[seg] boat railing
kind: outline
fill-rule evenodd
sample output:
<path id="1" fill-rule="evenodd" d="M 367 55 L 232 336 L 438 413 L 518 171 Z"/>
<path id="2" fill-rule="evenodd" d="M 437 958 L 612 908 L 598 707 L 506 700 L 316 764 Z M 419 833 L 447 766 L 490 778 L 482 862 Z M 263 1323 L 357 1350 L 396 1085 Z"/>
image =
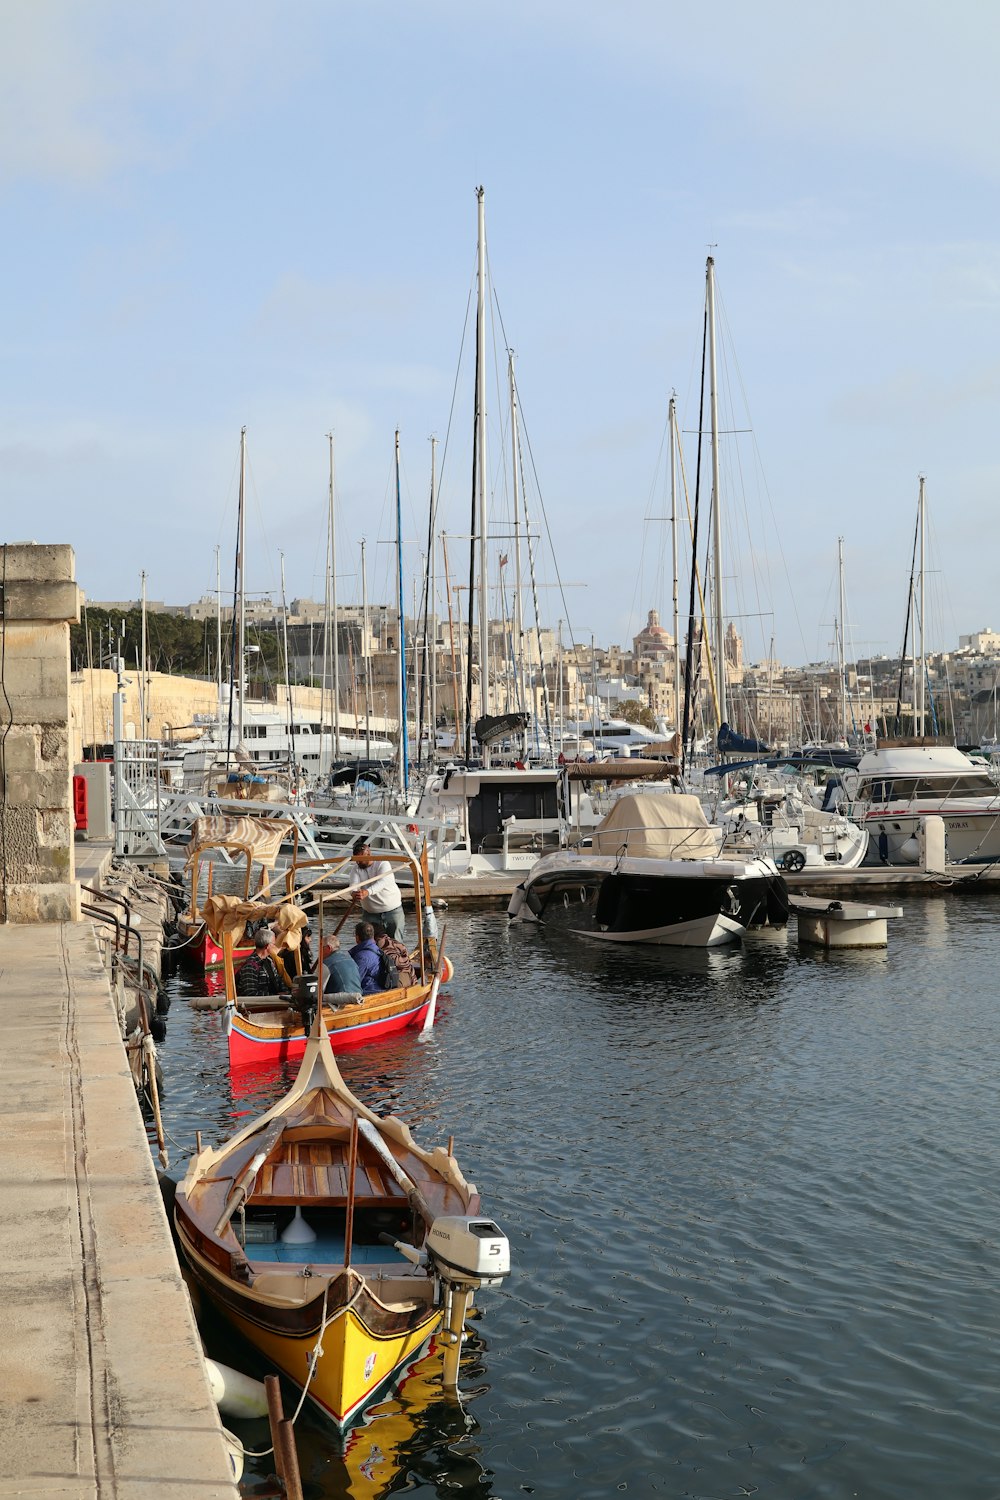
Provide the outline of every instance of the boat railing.
<path id="1" fill-rule="evenodd" d="M 406 812 L 387 813 L 372 809 L 319 808 L 287 803 L 275 804 L 171 790 L 157 783 L 151 790 L 151 802 L 143 809 L 141 826 L 146 849 L 126 847 L 121 853 L 152 852 L 166 857 L 171 847 L 188 844 L 193 823 L 197 817 L 220 814 L 288 820 L 290 842 L 297 839 L 298 849 L 316 859 L 347 858 L 357 838 L 366 836 L 375 851 L 391 850 L 418 862 L 422 846 L 426 844 L 431 881 L 438 877 L 445 855 L 456 839 L 456 829 L 437 817 L 423 817 Z"/>

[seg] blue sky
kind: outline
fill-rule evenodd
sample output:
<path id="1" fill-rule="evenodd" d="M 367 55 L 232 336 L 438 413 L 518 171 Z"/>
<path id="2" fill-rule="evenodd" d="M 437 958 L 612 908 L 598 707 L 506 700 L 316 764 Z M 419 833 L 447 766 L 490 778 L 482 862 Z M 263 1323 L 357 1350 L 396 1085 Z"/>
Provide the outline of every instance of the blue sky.
<path id="1" fill-rule="evenodd" d="M 239 426 L 249 428 L 249 588 L 276 590 L 283 551 L 290 593 L 321 597 L 329 430 L 336 432 L 341 599 L 359 598 L 359 537 L 368 538 L 371 598 L 389 597 L 393 428 L 401 428 L 407 569 L 417 570 L 425 535 L 431 433 L 442 450 L 458 378 L 441 491 L 454 582 L 465 570 L 471 430 L 471 346 L 458 361 L 475 260 L 475 185 L 484 183 L 492 283 L 517 363 L 521 405 L 539 486 L 528 490 L 533 525 L 545 514 L 558 555 L 538 558 L 539 611 L 548 624 L 567 614 L 577 639 L 625 642 L 655 605 L 668 616 L 670 589 L 661 449 L 669 391 L 676 389 L 692 484 L 705 257 L 713 245 L 723 312 L 723 425 L 739 430 L 723 451 L 727 603 L 753 659 L 816 660 L 832 653 L 838 536 L 844 536 L 850 641 L 857 652 L 899 649 L 920 472 L 926 474 L 929 514 L 928 645 L 942 648 L 1000 618 L 996 589 L 997 406 L 1000 395 L 1000 98 L 994 86 L 1000 14 L 992 5 L 719 3 L 708 9 L 664 3 L 426 3 L 156 4 L 7 0 L 0 23 L 0 190 L 3 194 L 5 311 L 0 339 L 0 458 L 9 540 L 71 541 L 90 598 L 137 596 L 143 568 L 150 598 L 185 601 L 215 587 L 215 546 L 231 579 Z M 504 530 L 506 420 L 491 369 L 491 449 L 496 529 Z"/>

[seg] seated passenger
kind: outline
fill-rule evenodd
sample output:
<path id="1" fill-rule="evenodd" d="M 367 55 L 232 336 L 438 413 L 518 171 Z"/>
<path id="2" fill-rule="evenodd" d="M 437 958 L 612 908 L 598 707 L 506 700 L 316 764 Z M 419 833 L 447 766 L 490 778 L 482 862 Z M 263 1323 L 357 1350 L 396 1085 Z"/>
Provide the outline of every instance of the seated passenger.
<path id="1" fill-rule="evenodd" d="M 323 939 L 321 951 L 322 967 L 325 973 L 322 989 L 324 994 L 337 993 L 363 993 L 361 974 L 357 964 L 350 954 L 342 950 L 339 937 L 334 935 Z"/>
<path id="2" fill-rule="evenodd" d="M 412 959 L 404 943 L 389 934 L 380 925 L 375 924 L 375 942 L 383 957 L 382 985 L 385 989 L 410 986 L 417 983 Z"/>
<path id="3" fill-rule="evenodd" d="M 360 922 L 355 927 L 356 944 L 349 950 L 350 956 L 356 963 L 360 976 L 360 989 L 362 994 L 373 994 L 383 989 L 381 981 L 382 956 L 374 940 L 374 928 L 370 922 Z"/>
<path id="4" fill-rule="evenodd" d="M 277 965 L 270 927 L 261 927 L 254 936 L 254 952 L 242 963 L 235 976 L 236 995 L 244 997 L 279 995 L 284 991 L 285 986 Z"/>

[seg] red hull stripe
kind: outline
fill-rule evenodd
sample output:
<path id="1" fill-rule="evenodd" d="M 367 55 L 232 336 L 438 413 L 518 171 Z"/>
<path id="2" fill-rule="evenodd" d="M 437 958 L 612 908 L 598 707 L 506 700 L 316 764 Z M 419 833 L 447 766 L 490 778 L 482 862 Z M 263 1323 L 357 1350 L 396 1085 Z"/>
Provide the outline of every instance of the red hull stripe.
<path id="1" fill-rule="evenodd" d="M 282 1060 L 304 1055 L 307 1037 L 262 1039 L 247 1035 L 240 1027 L 239 1017 L 235 1016 L 229 1036 L 229 1057 L 231 1066 L 239 1066 L 271 1059 Z M 429 1007 L 429 996 L 415 1006 L 392 1016 L 358 1024 L 342 1030 L 328 1032 L 333 1050 L 344 1050 L 416 1025 L 424 1018 Z"/>

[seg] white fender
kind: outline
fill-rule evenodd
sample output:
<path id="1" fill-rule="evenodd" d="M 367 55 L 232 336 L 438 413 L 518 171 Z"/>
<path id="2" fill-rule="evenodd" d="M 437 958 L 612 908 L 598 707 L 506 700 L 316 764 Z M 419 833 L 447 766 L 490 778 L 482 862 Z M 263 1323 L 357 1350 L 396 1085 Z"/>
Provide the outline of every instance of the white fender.
<path id="1" fill-rule="evenodd" d="M 268 1411 L 266 1392 L 263 1383 L 210 1358 L 206 1358 L 206 1362 L 212 1395 L 221 1413 L 225 1416 L 240 1419 L 264 1418 Z"/>

